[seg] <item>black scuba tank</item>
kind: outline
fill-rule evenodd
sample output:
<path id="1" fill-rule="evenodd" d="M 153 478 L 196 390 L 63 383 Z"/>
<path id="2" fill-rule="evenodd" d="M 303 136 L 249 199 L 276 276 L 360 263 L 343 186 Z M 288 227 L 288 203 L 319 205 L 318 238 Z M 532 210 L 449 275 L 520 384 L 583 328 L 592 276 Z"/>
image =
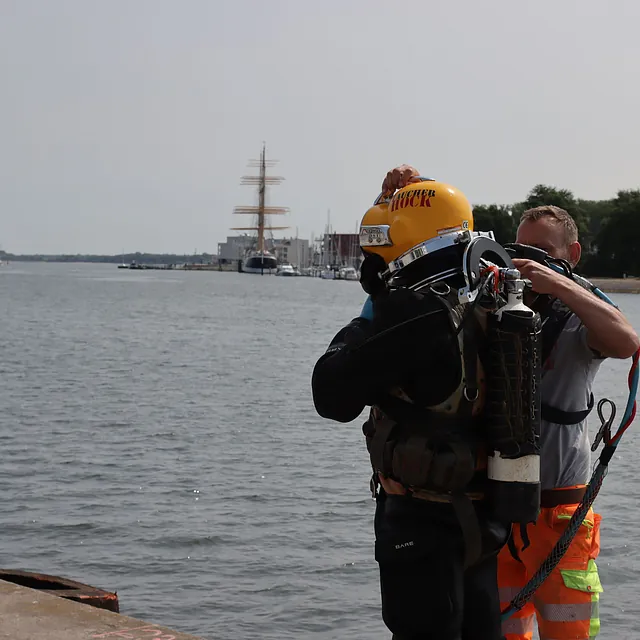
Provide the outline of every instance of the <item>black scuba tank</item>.
<path id="1" fill-rule="evenodd" d="M 504 289 L 507 303 L 487 316 L 487 357 L 486 361 L 487 395 L 485 410 L 487 437 L 489 452 L 487 469 L 489 482 L 488 500 L 494 515 L 503 522 L 522 523 L 535 522 L 540 508 L 540 435 L 541 317 L 522 302 L 525 283 L 516 269 L 505 270 Z"/>

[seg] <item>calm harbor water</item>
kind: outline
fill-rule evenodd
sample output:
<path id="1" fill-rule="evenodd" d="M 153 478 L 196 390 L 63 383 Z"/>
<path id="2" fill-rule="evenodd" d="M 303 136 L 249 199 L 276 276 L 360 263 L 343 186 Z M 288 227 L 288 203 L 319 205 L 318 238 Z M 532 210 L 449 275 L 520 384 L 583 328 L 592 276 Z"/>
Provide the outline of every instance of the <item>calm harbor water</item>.
<path id="1" fill-rule="evenodd" d="M 1 566 L 57 574 L 119 592 L 121 611 L 210 639 L 274 640 L 308 638 L 352 640 L 382 640 L 390 637 L 380 618 L 377 568 L 373 559 L 372 502 L 368 490 L 369 468 L 359 420 L 347 426 L 324 421 L 315 414 L 310 393 L 311 368 L 337 330 L 358 313 L 365 297 L 358 283 L 252 276 L 245 274 L 116 270 L 115 265 L 13 264 L 0 268 L 0 374 L 0 452 Z M 605 591 L 601 600 L 602 639 L 639 638 L 637 585 L 640 568 L 637 461 L 640 450 L 640 424 L 625 436 L 596 504 L 603 517 L 600 569 Z M 629 361 L 604 363 L 594 391 L 615 401 L 622 416 Z M 640 296 L 614 296 L 639 331 Z"/>

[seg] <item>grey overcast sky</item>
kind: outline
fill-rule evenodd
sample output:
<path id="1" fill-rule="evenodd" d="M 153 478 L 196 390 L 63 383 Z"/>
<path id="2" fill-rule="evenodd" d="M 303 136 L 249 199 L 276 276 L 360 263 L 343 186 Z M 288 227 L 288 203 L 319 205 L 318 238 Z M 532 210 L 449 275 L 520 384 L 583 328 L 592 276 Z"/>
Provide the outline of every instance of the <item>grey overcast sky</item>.
<path id="1" fill-rule="evenodd" d="M 239 185 L 249 159 L 258 157 L 263 139 L 286 181 L 270 191 L 270 203 L 290 207 L 285 223 L 302 237 L 323 232 L 329 208 L 335 231 L 352 232 L 377 193 L 387 169 L 404 161 L 416 165 L 423 173 L 458 186 L 474 204 L 516 202 L 540 181 L 570 189 L 582 198 L 611 198 L 619 188 L 640 188 L 640 3 L 636 0 L 444 0 L 0 0 L 0 247 L 9 252 L 88 253 L 216 251 L 230 228 L 248 220 L 231 214 L 235 204 L 255 204 L 255 192 Z"/>

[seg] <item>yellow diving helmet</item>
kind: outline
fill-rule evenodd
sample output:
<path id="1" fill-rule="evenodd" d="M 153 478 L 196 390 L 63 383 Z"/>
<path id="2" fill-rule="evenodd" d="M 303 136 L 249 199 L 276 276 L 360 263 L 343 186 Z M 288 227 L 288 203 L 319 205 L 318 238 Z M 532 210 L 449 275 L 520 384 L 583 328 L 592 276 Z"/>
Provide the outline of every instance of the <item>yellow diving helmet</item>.
<path id="1" fill-rule="evenodd" d="M 360 227 L 360 245 L 365 254 L 375 254 L 381 257 L 391 272 L 398 270 L 419 257 L 451 245 L 451 234 L 457 235 L 461 232 L 473 231 L 473 220 L 472 207 L 463 193 L 451 185 L 426 178 L 420 178 L 420 182 L 414 182 L 397 191 L 390 199 L 381 194 L 372 207 L 364 214 Z M 437 242 L 446 237 L 449 242 Z"/>

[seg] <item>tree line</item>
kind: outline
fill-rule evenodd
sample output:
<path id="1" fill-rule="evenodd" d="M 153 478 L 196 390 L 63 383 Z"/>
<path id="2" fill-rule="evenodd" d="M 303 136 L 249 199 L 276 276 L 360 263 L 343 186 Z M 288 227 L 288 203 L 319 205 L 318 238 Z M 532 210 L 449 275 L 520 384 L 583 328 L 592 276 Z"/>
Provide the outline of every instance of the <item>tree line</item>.
<path id="1" fill-rule="evenodd" d="M 118 264 L 122 263 L 129 264 L 133 262 L 140 264 L 160 265 L 199 264 L 211 262 L 213 256 L 207 253 L 186 255 L 173 254 L 135 253 L 112 255 L 74 254 L 60 254 L 56 255 L 36 254 L 23 255 L 19 254 L 11 254 L 0 250 L 0 259 L 11 261 L 34 262 L 81 262 Z"/>
<path id="2" fill-rule="evenodd" d="M 583 200 L 575 197 L 571 191 L 540 184 L 532 189 L 524 201 L 511 205 L 474 205 L 474 229 L 481 231 L 493 230 L 499 243 L 514 242 L 521 214 L 527 209 L 544 205 L 556 205 L 566 210 L 575 220 L 579 230 L 579 240 L 583 250 L 581 262 L 577 270 L 585 275 L 607 277 L 640 276 L 640 253 L 635 246 L 640 236 L 635 234 L 636 227 L 640 232 L 640 190 L 620 190 L 614 199 L 606 200 Z"/>

